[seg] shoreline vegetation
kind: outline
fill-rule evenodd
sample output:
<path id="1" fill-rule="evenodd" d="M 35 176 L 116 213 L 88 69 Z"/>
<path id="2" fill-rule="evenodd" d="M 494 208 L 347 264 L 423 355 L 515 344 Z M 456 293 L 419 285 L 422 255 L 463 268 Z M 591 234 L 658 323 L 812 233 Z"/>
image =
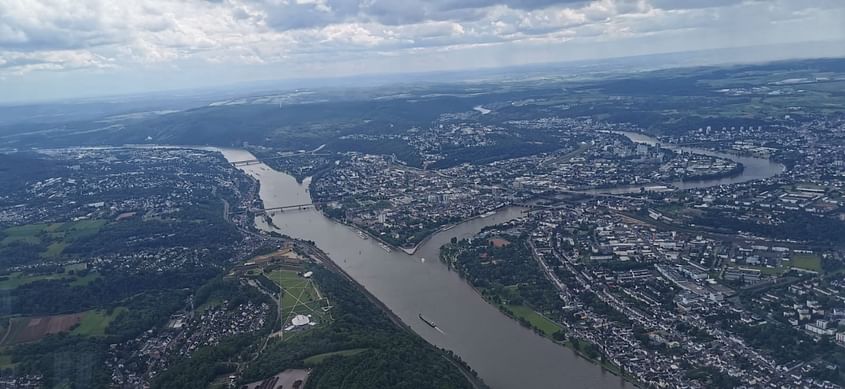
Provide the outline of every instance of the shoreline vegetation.
<path id="1" fill-rule="evenodd" d="M 534 326 L 528 320 L 522 320 L 513 311 L 491 301 L 473 284 L 467 281 L 468 285 L 489 304 L 496 306 L 500 312 L 541 336 L 550 340 L 556 344 L 570 349 L 578 356 L 592 363 L 630 383 L 636 385 L 622 370 L 611 362 L 602 358 L 592 358 L 583 351 L 581 344 L 586 342 L 575 339 L 556 340 L 551 336 L 546 335 L 542 330 Z M 400 250 L 408 255 L 413 255 L 417 249 L 427 242 L 435 235 L 459 225 L 482 217 L 483 214 L 476 215 L 456 223 L 451 223 L 440 227 L 426 236 L 411 249 L 398 247 L 385 241 L 368 231 L 353 224 L 338 220 L 330 216 L 319 207 L 314 207 L 326 218 L 360 232 L 394 250 Z M 393 320 L 398 320 L 403 329 L 414 332 L 386 306 L 373 296 L 360 284 L 344 271 L 326 255 L 315 246 L 311 246 L 324 256 L 326 263 L 331 263 L 334 269 L 350 280 L 358 289 L 363 291 L 368 299 L 375 300 L 376 304 Z M 450 358 L 457 358 L 461 366 L 466 366 L 473 375 L 478 376 L 469 366 L 450 351 L 441 349 L 449 354 Z M 503 208 L 514 207 L 514 205 L 504 205 L 492 211 L 497 212 Z M 440 260 L 450 268 L 454 269 L 441 255 Z M 481 384 L 480 388 L 486 387 L 481 380 L 477 378 Z M 461 276 L 466 281 L 465 275 L 458 271 Z M 462 368 L 461 372 L 467 374 Z"/>
<path id="2" fill-rule="evenodd" d="M 457 226 L 479 218 L 486 217 L 487 213 L 472 216 L 455 223 L 450 223 L 439 227 L 428 234 L 422 239 L 412 248 L 399 247 L 386 241 L 369 231 L 356 225 L 342 221 L 332 217 L 317 206 L 314 207 L 325 217 L 335 222 L 346 226 L 356 231 L 364 234 L 378 242 L 383 244 L 392 250 L 401 251 L 409 255 L 414 255 L 418 249 L 428 242 L 431 238 L 439 233 L 449 230 Z M 511 207 L 524 209 L 525 208 L 517 205 L 507 204 L 496 208 L 490 212 L 494 214 L 503 209 Z"/>
<path id="3" fill-rule="evenodd" d="M 370 293 L 367 289 L 344 270 L 325 253 L 315 245 L 308 242 L 304 242 L 316 257 L 318 257 L 327 269 L 341 276 L 370 301 L 374 305 L 380 309 L 394 324 L 411 335 L 421 340 L 423 339 L 412 330 L 410 326 L 404 322 L 388 307 L 376 297 Z M 472 368 L 464 361 L 452 351 L 432 345 L 430 345 L 442 353 L 443 357 L 459 370 L 467 379 L 472 386 L 476 389 L 487 389 L 489 388 Z"/>
<path id="4" fill-rule="evenodd" d="M 691 176 L 684 176 L 679 178 L 680 181 L 685 182 L 694 182 L 710 180 L 722 179 L 727 178 L 731 178 L 739 176 L 744 172 L 745 168 L 744 164 L 734 161 L 737 165 L 733 168 L 723 172 L 708 174 L 703 174 Z"/>
<path id="5" fill-rule="evenodd" d="M 439 260 L 450 269 L 455 271 L 485 302 L 495 307 L 503 314 L 518 323 L 523 327 L 532 331 L 539 336 L 543 337 L 562 347 L 572 350 L 575 355 L 618 377 L 627 383 L 640 388 L 639 383 L 622 369 L 611 361 L 605 358 L 601 352 L 594 356 L 588 353 L 588 347 L 595 347 L 591 342 L 570 337 L 565 332 L 565 328 L 559 323 L 538 312 L 528 305 L 523 304 L 515 305 L 494 301 L 478 286 L 469 280 L 466 273 L 453 265 L 453 260 L 445 256 L 441 248 Z M 555 327 L 557 331 L 550 333 L 536 323 L 541 320 Z"/>
<path id="6" fill-rule="evenodd" d="M 392 310 L 370 293 L 367 289 L 344 270 L 325 253 L 312 242 L 297 240 L 301 245 L 306 247 L 320 262 L 328 270 L 338 275 L 351 284 L 353 288 L 360 293 L 384 314 L 395 325 L 404 332 L 435 349 L 446 361 L 457 369 L 474 389 L 490 389 L 478 375 L 476 371 L 456 354 L 450 350 L 438 347 L 430 344 L 412 330 L 410 326 L 402 321 Z M 278 230 L 280 228 L 272 221 L 272 217 L 265 214 L 264 219 L 270 227 Z M 334 221 L 348 226 L 358 231 L 362 231 L 354 226 L 334 220 L 316 207 L 325 217 Z M 366 231 L 363 232 L 375 239 L 395 249 L 392 245 L 390 245 Z M 424 239 L 429 240 L 434 233 Z M 257 228 L 253 223 L 253 227 Z"/>
<path id="7" fill-rule="evenodd" d="M 626 382 L 638 386 L 636 382 L 620 368 L 602 356 L 600 351 L 597 356 L 589 355 L 585 350 L 591 343 L 566 336 L 562 339 L 557 339 L 554 333 L 550 334 L 530 321 L 525 314 L 520 314 L 511 307 L 491 301 L 477 286 L 467 281 L 474 291 L 480 295 L 486 303 L 496 306 L 500 312 L 541 336 L 546 338 L 558 345 L 571 349 L 577 356 L 586 360 L 619 377 Z M 440 226 L 426 235 L 412 247 L 398 247 L 367 230 L 351 223 L 339 220 L 329 215 L 319 205 L 314 206 L 324 217 L 362 233 L 392 250 L 400 250 L 408 255 L 414 255 L 419 248 L 426 243 L 435 235 L 464 223 L 483 217 L 488 213 L 477 214 L 457 222 Z M 411 329 L 405 324 L 387 307 L 372 295 L 361 285 L 339 267 L 326 257 L 328 263 L 330 263 L 358 288 L 393 320 L 398 320 L 402 328 L 413 333 Z M 728 171 L 715 174 L 681 177 L 677 181 L 690 182 L 736 177 L 742 174 L 745 168 L 742 163 L 735 161 L 737 165 Z M 443 356 L 458 366 L 464 366 L 477 380 L 472 382 L 475 387 L 479 387 L 477 374 L 464 362 L 455 355 L 449 351 L 441 349 L 446 354 Z M 551 322 L 558 328 L 562 329 L 561 325 L 526 306 L 534 315 Z M 311 175 L 311 185 L 328 169 L 324 168 L 317 174 Z M 494 213 L 500 210 L 515 205 L 507 204 L 494 209 Z M 441 260 L 451 269 L 455 268 L 443 257 L 441 251 Z M 294 177 L 300 185 L 309 177 Z M 469 378 L 468 373 L 462 367 L 461 372 Z M 458 272 L 466 281 L 466 275 L 459 271 Z M 292 173 L 282 170 L 286 174 Z"/>

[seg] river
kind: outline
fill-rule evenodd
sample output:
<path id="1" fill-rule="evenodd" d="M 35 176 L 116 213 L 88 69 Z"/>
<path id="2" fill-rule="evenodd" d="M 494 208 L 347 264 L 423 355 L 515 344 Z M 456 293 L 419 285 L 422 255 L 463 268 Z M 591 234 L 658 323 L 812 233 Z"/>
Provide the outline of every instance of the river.
<path id="1" fill-rule="evenodd" d="M 497 224 L 522 216 L 521 208 L 506 208 L 489 217 L 474 219 L 434 235 L 412 255 L 399 251 L 388 252 L 372 239 L 362 239 L 356 230 L 327 218 L 314 209 L 275 213 L 272 217 L 281 232 L 293 237 L 313 241 L 350 275 L 387 306 L 417 333 L 432 344 L 453 351 L 471 366 L 487 384 L 494 388 L 609 388 L 632 387 L 620 378 L 579 357 L 571 350 L 561 347 L 523 327 L 483 300 L 481 296 L 453 271 L 439 261 L 439 248 L 453 237 L 462 238 L 473 236 L 486 226 Z M 239 167 L 260 181 L 260 196 L 266 207 L 311 203 L 307 181 L 300 185 L 292 176 L 274 170 L 263 164 Z M 234 149 L 220 149 L 230 162 L 256 159 L 250 152 Z M 417 318 L 420 313 L 437 324 L 441 331 L 432 328 Z M 255 221 L 261 229 L 272 229 L 261 217 Z"/>
<path id="2" fill-rule="evenodd" d="M 671 144 L 661 143 L 661 147 L 678 152 L 682 152 L 707 155 L 731 160 L 741 163 L 745 169 L 739 174 L 735 176 L 713 179 L 681 181 L 681 180 L 670 182 L 671 186 L 681 190 L 703 188 L 721 185 L 735 184 L 772 177 L 785 172 L 785 166 L 768 159 L 742 156 L 693 147 L 681 147 Z M 623 135 L 636 143 L 652 145 L 660 143 L 658 139 L 641 133 L 622 131 L 612 131 L 615 133 Z M 639 192 L 640 186 L 616 187 L 615 188 L 584 191 L 590 193 L 606 193 L 617 194 Z"/>

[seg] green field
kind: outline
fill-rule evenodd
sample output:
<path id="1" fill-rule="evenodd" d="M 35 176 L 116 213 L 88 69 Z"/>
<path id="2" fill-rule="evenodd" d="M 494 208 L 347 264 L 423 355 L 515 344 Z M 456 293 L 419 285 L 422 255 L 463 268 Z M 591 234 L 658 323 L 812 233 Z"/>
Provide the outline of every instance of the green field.
<path id="1" fill-rule="evenodd" d="M 17 242 L 36 244 L 40 243 L 41 240 L 38 236 L 41 232 L 49 229 L 50 225 L 46 224 L 30 224 L 32 225 L 27 225 L 12 227 L 6 229 L 2 231 L 3 240 L 0 240 L 0 245 L 6 245 Z"/>
<path id="2" fill-rule="evenodd" d="M 351 349 L 337 351 L 314 355 L 303 360 L 304 364 L 308 366 L 313 366 L 318 365 L 324 362 L 327 358 L 335 356 L 349 356 L 358 354 L 367 350 L 367 348 L 357 348 Z"/>
<path id="3" fill-rule="evenodd" d="M 7 289 L 13 289 L 19 286 L 42 280 L 48 280 L 66 278 L 64 273 L 55 274 L 33 275 L 26 275 L 20 272 L 16 272 L 6 276 L 7 279 L 0 281 L 0 290 Z"/>
<path id="4" fill-rule="evenodd" d="M 821 259 L 818 255 L 812 254 L 794 254 L 790 261 L 790 265 L 799 268 L 818 272 L 822 272 L 822 266 Z"/>
<path id="5" fill-rule="evenodd" d="M 562 328 L 558 324 L 541 315 L 525 305 L 504 305 L 505 308 L 509 310 L 518 318 L 522 318 L 526 320 L 534 327 L 538 329 L 546 336 L 550 337 Z"/>
<path id="6" fill-rule="evenodd" d="M 325 315 L 321 308 L 323 307 L 323 301 L 313 283 L 312 280 L 300 276 L 296 270 L 275 270 L 268 274 L 267 277 L 281 287 L 283 291 L 281 306 L 281 310 L 285 323 L 297 314 L 309 315 L 313 315 L 312 319 L 317 318 L 322 319 Z"/>
<path id="7" fill-rule="evenodd" d="M 70 284 L 72 286 L 85 286 L 89 284 L 100 277 L 100 274 L 96 272 L 91 272 L 81 277 L 77 276 Z"/>
<path id="8" fill-rule="evenodd" d="M 40 274 L 33 275 L 31 274 L 25 274 L 21 272 L 15 272 L 5 276 L 6 278 L 0 281 L 0 290 L 14 289 L 19 286 L 42 280 L 71 279 L 71 286 L 85 286 L 101 276 L 97 272 L 92 272 L 80 277 L 75 274 L 71 274 L 70 271 L 78 271 L 80 265 L 84 268 L 84 264 L 77 265 L 71 265 L 66 267 L 64 273 Z"/>
<path id="9" fill-rule="evenodd" d="M 79 324 L 71 333 L 72 335 L 89 336 L 100 336 L 105 335 L 105 331 L 109 324 L 121 313 L 127 311 L 127 308 L 123 307 L 118 307 L 113 310 L 111 314 L 107 314 L 105 310 L 96 310 L 86 311 Z"/>
<path id="10" fill-rule="evenodd" d="M 67 245 L 67 243 L 63 242 L 54 242 L 49 245 L 44 253 L 42 253 L 42 256 L 47 257 L 55 257 L 59 256 Z"/>
<path id="11" fill-rule="evenodd" d="M 22 243 L 45 246 L 45 250 L 40 255 L 45 258 L 52 258 L 61 255 L 66 246 L 77 239 L 93 235 L 99 232 L 102 227 L 106 224 L 106 220 L 96 219 L 98 220 L 81 220 L 73 222 L 41 224 L 31 224 L 6 228 L 5 230 L 0 231 L 0 247 L 16 243 Z"/>
<path id="12" fill-rule="evenodd" d="M 0 369 L 10 369 L 15 367 L 15 365 L 12 361 L 12 359 L 11 355 L 3 353 L 4 354 L 0 354 Z"/>

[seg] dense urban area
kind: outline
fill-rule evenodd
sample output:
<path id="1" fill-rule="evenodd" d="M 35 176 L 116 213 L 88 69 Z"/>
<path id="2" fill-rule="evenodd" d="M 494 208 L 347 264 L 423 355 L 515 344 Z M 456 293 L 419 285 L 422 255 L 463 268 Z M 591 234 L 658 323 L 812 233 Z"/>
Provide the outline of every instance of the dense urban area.
<path id="1" fill-rule="evenodd" d="M 405 95 L 389 88 L 356 92 L 355 99 L 328 101 L 319 93 L 244 98 L 157 116 L 73 122 L 58 135 L 44 135 L 33 122 L 1 128 L 0 189 L 0 388 L 78 387 L 185 388 L 484 387 L 483 379 L 456 354 L 428 344 L 313 243 L 295 238 L 297 225 L 278 225 L 286 210 L 264 210 L 259 179 L 240 169 L 261 162 L 306 184 L 314 208 L 387 251 L 412 254 L 434 234 L 513 208 L 520 216 L 440 247 L 438 266 L 450 267 L 501 313 L 639 387 L 706 388 L 840 388 L 845 386 L 845 119 L 845 60 L 819 60 L 739 67 L 675 69 L 578 81 L 547 80 L 465 85 L 426 85 Z M 196 144 L 247 149 L 256 159 L 229 163 L 217 149 Z"/>

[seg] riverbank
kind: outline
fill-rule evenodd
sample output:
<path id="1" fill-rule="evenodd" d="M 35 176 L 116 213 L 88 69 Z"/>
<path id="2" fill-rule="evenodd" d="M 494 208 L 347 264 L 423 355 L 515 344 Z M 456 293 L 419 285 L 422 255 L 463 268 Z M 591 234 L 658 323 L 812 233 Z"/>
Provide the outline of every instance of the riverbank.
<path id="1" fill-rule="evenodd" d="M 517 323 L 486 302 L 459 276 L 437 261 L 412 260 L 407 253 L 382 250 L 377 240 L 362 239 L 356 228 L 335 222 L 314 209 L 298 212 L 275 213 L 271 215 L 275 223 L 293 238 L 313 242 L 341 268 L 387 307 L 418 335 L 434 346 L 452 352 L 472 367 L 487 385 L 495 388 L 530 387 L 557 387 L 564 381 L 573 389 L 611 389 L 629 387 L 624 381 Z M 261 181 L 260 197 L 267 208 L 310 202 L 310 197 L 306 186 L 296 182 L 292 176 L 274 170 L 261 163 L 239 167 Z M 434 234 L 415 253 L 417 257 L 436 258 L 440 247 L 454 238 L 460 239 L 474 235 L 487 226 L 503 223 L 523 215 L 518 209 L 505 208 L 486 218 L 475 217 L 467 222 Z M 251 160 L 255 157 L 242 150 L 226 149 L 223 154 L 231 161 Z M 441 331 L 435 330 L 418 319 L 419 312 L 436 322 Z M 275 230 L 259 218 L 255 218 L 258 227 L 266 231 Z"/>
<path id="2" fill-rule="evenodd" d="M 296 243 L 310 255 L 319 259 L 320 263 L 329 270 L 339 275 L 349 282 L 373 304 L 378 308 L 397 326 L 411 335 L 416 337 L 420 337 L 412 328 L 405 323 L 387 306 L 372 294 L 361 284 L 336 263 L 324 252 L 314 245 L 306 242 L 300 241 Z M 439 347 L 435 347 L 441 353 L 443 357 L 459 370 L 467 379 L 470 384 L 476 389 L 490 389 L 472 368 L 464 361 L 454 353 Z"/>
<path id="3" fill-rule="evenodd" d="M 400 249 L 410 255 L 415 254 L 417 250 L 430 240 L 434 236 L 438 234 L 449 230 L 459 225 L 476 219 L 489 217 L 496 214 L 499 210 L 510 207 L 523 208 L 506 204 L 485 213 L 469 217 L 458 222 L 454 223 L 450 223 L 442 226 L 426 236 L 411 249 L 403 248 Z"/>
<path id="4" fill-rule="evenodd" d="M 555 339 L 553 335 L 533 323 L 532 318 L 524 314 L 520 314 L 501 302 L 494 301 L 477 286 L 466 278 L 467 274 L 453 266 L 454 261 L 443 256 L 441 251 L 440 259 L 450 270 L 454 270 L 470 287 L 473 291 L 487 303 L 497 308 L 501 313 L 522 326 L 531 330 L 537 335 L 547 339 L 559 347 L 571 350 L 578 357 L 616 376 L 621 380 L 636 387 L 641 387 L 635 378 L 628 375 L 618 366 L 599 353 L 598 358 L 589 356 L 585 350 L 588 345 L 594 345 L 587 341 L 571 337 L 568 333 L 570 331 L 566 326 L 547 317 L 527 305 L 519 305 L 530 311 L 530 314 L 547 321 L 565 334 L 565 340 Z"/>
<path id="5" fill-rule="evenodd" d="M 785 165 L 774 160 L 766 158 L 743 156 L 728 150 L 719 151 L 694 147 L 688 147 L 671 143 L 661 143 L 659 139 L 644 133 L 625 131 L 606 131 L 615 134 L 624 136 L 634 143 L 639 143 L 653 146 L 658 144 L 662 147 L 677 152 L 684 152 L 726 159 L 742 165 L 742 171 L 733 176 L 705 179 L 672 182 L 672 186 L 682 190 L 703 188 L 722 185 L 727 185 L 767 179 L 783 173 L 786 169 Z"/>
<path id="6" fill-rule="evenodd" d="M 461 220 L 455 223 L 450 223 L 437 228 L 426 236 L 412 248 L 399 247 L 386 241 L 369 231 L 353 224 L 342 221 L 332 217 L 318 208 L 322 215 L 333 221 L 346 226 L 356 231 L 364 234 L 376 241 L 387 246 L 392 250 L 400 251 L 412 256 L 433 237 L 440 233 L 447 231 L 461 224 L 466 223 L 481 218 L 485 218 L 494 215 L 500 210 L 510 207 L 519 208 L 524 208 L 517 206 L 506 204 L 485 213 L 469 217 Z"/>

